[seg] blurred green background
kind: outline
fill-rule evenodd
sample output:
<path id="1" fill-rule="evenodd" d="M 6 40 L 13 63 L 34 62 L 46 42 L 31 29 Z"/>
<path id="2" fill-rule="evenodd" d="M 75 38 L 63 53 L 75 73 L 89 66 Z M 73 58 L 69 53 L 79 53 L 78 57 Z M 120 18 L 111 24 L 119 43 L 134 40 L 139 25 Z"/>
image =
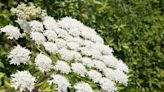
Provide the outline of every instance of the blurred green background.
<path id="1" fill-rule="evenodd" d="M 79 20 L 84 23 L 84 24 L 96 29 L 96 30 L 104 39 L 106 44 L 114 48 L 114 55 L 123 60 L 129 66 L 130 70 L 129 77 L 130 75 L 128 87 L 124 88 L 121 92 L 164 92 L 164 0 L 0 0 L 0 28 L 10 23 L 13 19 L 10 12 L 11 7 L 15 7 L 21 2 L 33 2 L 36 6 L 40 6 L 43 9 L 47 10 L 48 15 L 53 16 L 56 20 L 66 16 L 70 16 Z M 5 68 L 2 61 L 4 54 L 0 51 L 0 70 Z"/>

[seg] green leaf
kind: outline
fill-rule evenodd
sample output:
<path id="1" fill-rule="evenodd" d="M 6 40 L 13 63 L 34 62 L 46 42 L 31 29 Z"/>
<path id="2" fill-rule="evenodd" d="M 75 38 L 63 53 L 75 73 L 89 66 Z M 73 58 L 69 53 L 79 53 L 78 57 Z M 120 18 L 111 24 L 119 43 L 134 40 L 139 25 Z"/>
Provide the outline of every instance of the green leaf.
<path id="1" fill-rule="evenodd" d="M 0 68 L 5 68 L 4 64 L 1 62 L 0 63 Z"/>

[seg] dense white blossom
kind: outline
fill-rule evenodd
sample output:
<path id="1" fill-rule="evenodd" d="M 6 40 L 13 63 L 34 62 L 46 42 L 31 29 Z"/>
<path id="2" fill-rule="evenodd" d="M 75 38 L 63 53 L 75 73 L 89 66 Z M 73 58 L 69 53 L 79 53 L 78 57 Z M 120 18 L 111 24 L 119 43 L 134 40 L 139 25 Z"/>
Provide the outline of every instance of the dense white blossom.
<path id="1" fill-rule="evenodd" d="M 55 66 L 54 67 L 55 70 L 58 70 L 62 72 L 62 73 L 66 73 L 67 74 L 71 72 L 70 66 L 64 61 L 57 61 Z"/>
<path id="2" fill-rule="evenodd" d="M 99 82 L 102 77 L 101 73 L 95 70 L 91 70 L 87 72 L 88 77 L 94 81 L 95 83 Z"/>
<path id="3" fill-rule="evenodd" d="M 42 17 L 47 15 L 46 11 L 41 9 L 40 7 L 33 6 L 35 5 L 32 3 L 29 4 L 31 5 L 27 5 L 23 3 L 19 4 L 16 8 L 11 8 L 11 11 L 12 13 L 18 15 L 16 16 L 22 19 L 23 19 L 27 20 L 25 19 L 29 20 L 33 17 L 37 17 L 42 16 Z"/>
<path id="4" fill-rule="evenodd" d="M 65 41 L 62 39 L 56 39 L 55 43 L 56 43 L 58 49 L 67 48 L 66 41 Z"/>
<path id="5" fill-rule="evenodd" d="M 94 44 L 92 41 L 88 40 L 83 40 L 82 45 L 82 47 L 92 48 L 92 44 L 93 46 Z"/>
<path id="6" fill-rule="evenodd" d="M 62 59 L 66 61 L 70 61 L 74 59 L 74 54 L 70 52 L 73 52 L 67 49 L 60 49 L 62 50 L 58 50 L 58 54 L 60 55 Z"/>
<path id="7" fill-rule="evenodd" d="M 121 83 L 123 83 L 126 87 L 128 83 L 128 76 L 123 72 L 118 69 L 116 69 L 115 72 L 115 81 Z"/>
<path id="8" fill-rule="evenodd" d="M 93 43 L 92 48 L 98 50 L 99 51 L 104 55 L 112 55 L 113 49 L 106 45 L 97 43 L 95 44 L 94 45 Z"/>
<path id="9" fill-rule="evenodd" d="M 59 22 L 58 20 L 58 23 L 57 23 L 59 27 L 66 29 L 72 29 L 77 28 L 81 26 L 83 26 L 83 24 L 75 19 L 74 19 L 70 17 L 66 17 L 62 18 Z"/>
<path id="10" fill-rule="evenodd" d="M 21 37 L 22 37 L 22 36 L 19 29 L 18 28 L 13 26 L 14 25 L 6 25 L 6 26 L 0 29 L 1 31 L 5 33 L 8 37 L 6 38 L 11 39 L 16 39 L 16 40 Z"/>
<path id="11" fill-rule="evenodd" d="M 116 74 L 114 70 L 110 68 L 106 68 L 103 72 L 104 75 L 111 80 L 114 80 L 115 82 L 116 78 Z"/>
<path id="12" fill-rule="evenodd" d="M 75 51 L 71 51 L 71 52 L 73 55 L 73 59 L 76 61 L 80 61 L 82 57 L 80 53 Z"/>
<path id="13" fill-rule="evenodd" d="M 88 83 L 83 82 L 79 82 L 75 84 L 74 87 L 76 91 L 77 92 L 93 92 L 92 88 L 91 87 Z"/>
<path id="14" fill-rule="evenodd" d="M 72 63 L 71 66 L 73 72 L 77 74 L 79 74 L 79 75 L 84 77 L 86 75 L 87 71 L 84 65 L 80 63 Z"/>
<path id="15" fill-rule="evenodd" d="M 79 29 L 77 28 L 73 28 L 75 29 L 70 29 L 69 28 L 68 33 L 74 37 L 79 37 L 80 33 Z"/>
<path id="16" fill-rule="evenodd" d="M 81 47 L 79 48 L 82 54 L 83 55 L 87 56 L 91 56 L 93 54 L 91 49 L 86 47 Z"/>
<path id="17" fill-rule="evenodd" d="M 43 26 L 43 24 L 41 22 L 34 20 L 29 22 L 29 26 L 30 26 L 32 31 L 44 32 L 42 31 L 44 31 Z"/>
<path id="18" fill-rule="evenodd" d="M 56 54 L 58 50 L 58 49 L 55 43 L 49 42 L 44 42 L 43 45 L 45 47 L 45 51 L 46 50 L 51 53 Z"/>
<path id="19" fill-rule="evenodd" d="M 110 55 L 106 56 L 102 56 L 102 60 L 108 67 L 112 67 L 115 68 L 118 61 L 113 55 Z"/>
<path id="20" fill-rule="evenodd" d="M 122 60 L 119 60 L 116 65 L 116 68 L 127 73 L 128 73 L 129 70 L 127 65 L 125 63 L 124 64 Z"/>
<path id="21" fill-rule="evenodd" d="M 60 29 L 58 30 L 56 30 L 56 32 L 58 35 L 58 37 L 62 39 L 67 40 L 67 39 L 69 36 L 68 32 L 66 30 Z"/>
<path id="22" fill-rule="evenodd" d="M 71 85 L 68 80 L 68 79 L 61 75 L 57 74 L 55 74 L 51 75 L 52 79 L 49 81 L 50 85 L 55 84 L 58 86 L 58 92 L 67 92 L 67 90 Z"/>
<path id="23" fill-rule="evenodd" d="M 46 29 L 49 30 L 55 31 L 56 28 L 57 30 L 57 25 L 56 21 L 53 17 L 49 16 L 45 16 L 44 19 L 43 23 Z"/>
<path id="24" fill-rule="evenodd" d="M 82 26 L 80 27 L 81 31 L 85 31 L 89 33 L 87 34 L 95 34 L 96 35 L 97 34 L 95 30 L 96 29 L 91 28 L 87 26 Z"/>
<path id="25" fill-rule="evenodd" d="M 93 49 L 92 48 L 91 53 L 92 58 L 97 59 L 101 59 L 102 55 L 101 54 L 98 50 Z"/>
<path id="26" fill-rule="evenodd" d="M 26 20 L 18 18 L 15 22 L 19 24 L 20 28 L 24 31 L 23 32 L 30 34 L 31 30 L 31 28 L 29 24 Z"/>
<path id="27" fill-rule="evenodd" d="M 83 57 L 81 60 L 84 65 L 90 68 L 93 67 L 94 63 L 93 62 L 90 58 L 86 57 Z"/>
<path id="28" fill-rule="evenodd" d="M 30 60 L 30 54 L 31 52 L 27 49 L 24 48 L 19 45 L 18 45 L 9 53 L 8 58 L 12 59 L 8 62 L 10 62 L 10 64 L 18 65 L 23 64 L 28 64 Z"/>
<path id="29" fill-rule="evenodd" d="M 79 44 L 78 44 L 74 42 L 67 42 L 67 44 L 68 48 L 69 48 L 76 51 L 79 49 Z"/>
<path id="30" fill-rule="evenodd" d="M 57 39 L 57 35 L 55 31 L 50 30 L 46 30 L 44 33 L 44 35 L 47 37 L 48 41 L 56 42 L 54 41 Z"/>
<path id="31" fill-rule="evenodd" d="M 31 32 L 30 37 L 33 38 L 31 39 L 35 41 L 35 43 L 39 45 L 39 44 L 43 44 L 46 40 L 43 34 L 39 32 Z"/>
<path id="32" fill-rule="evenodd" d="M 40 53 L 40 54 L 37 55 L 35 59 L 35 64 L 38 68 L 40 70 L 43 72 L 48 72 L 52 67 L 51 62 L 52 64 L 52 61 L 49 57 L 45 55 Z"/>
<path id="33" fill-rule="evenodd" d="M 107 68 L 105 64 L 102 62 L 97 60 L 93 60 L 94 68 L 95 68 L 101 71 L 105 70 Z"/>
<path id="34" fill-rule="evenodd" d="M 28 90 L 31 92 L 32 92 L 33 88 L 34 90 L 35 85 L 35 81 L 36 81 L 35 77 L 32 76 L 29 72 L 30 71 L 17 71 L 16 73 L 11 75 L 12 82 L 13 84 L 12 85 L 15 89 L 19 89 L 20 91 L 20 92 Z"/>
<path id="35" fill-rule="evenodd" d="M 124 73 L 118 69 L 115 70 L 108 68 L 103 71 L 103 72 L 105 76 L 111 80 L 121 83 L 124 83 L 122 84 L 127 85 L 128 83 L 127 84 L 128 80 L 128 76 Z"/>
<path id="36" fill-rule="evenodd" d="M 112 81 L 106 78 L 102 78 L 99 83 L 100 83 L 100 87 L 104 90 L 108 92 L 115 92 L 116 90 L 115 83 Z"/>

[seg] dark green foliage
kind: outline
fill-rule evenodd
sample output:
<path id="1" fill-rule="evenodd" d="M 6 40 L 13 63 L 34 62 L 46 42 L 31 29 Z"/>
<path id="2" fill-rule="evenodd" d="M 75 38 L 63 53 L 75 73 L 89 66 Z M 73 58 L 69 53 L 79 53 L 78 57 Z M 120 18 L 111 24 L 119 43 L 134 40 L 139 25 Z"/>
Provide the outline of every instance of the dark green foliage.
<path id="1" fill-rule="evenodd" d="M 107 44 L 114 48 L 115 52 L 113 53 L 119 58 L 126 62 L 131 70 L 130 74 L 129 83 L 128 87 L 122 90 L 122 92 L 164 92 L 164 0 L 101 0 L 97 1 L 93 0 L 28 0 L 35 3 L 35 5 L 39 6 L 47 10 L 48 14 L 52 16 L 56 19 L 59 19 L 65 16 L 70 16 L 77 19 L 81 21 L 85 24 L 91 27 L 96 29 L 99 34 L 104 38 L 106 44 Z M 27 2 L 27 0 L 5 0 L 0 0 L 0 27 L 1 27 L 9 23 L 12 18 L 9 12 L 10 8 L 17 5 L 20 1 Z M 0 55 L 0 60 L 4 59 Z M 0 63 L 0 68 L 4 66 Z M 3 52 L 0 52 L 2 56 Z"/>

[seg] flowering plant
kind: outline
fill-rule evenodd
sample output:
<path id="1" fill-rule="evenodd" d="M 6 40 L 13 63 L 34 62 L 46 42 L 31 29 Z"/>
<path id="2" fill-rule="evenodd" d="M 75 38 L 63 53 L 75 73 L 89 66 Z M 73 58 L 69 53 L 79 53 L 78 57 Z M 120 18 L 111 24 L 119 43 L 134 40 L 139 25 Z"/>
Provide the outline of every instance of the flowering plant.
<path id="1" fill-rule="evenodd" d="M 97 34 L 95 30 L 91 28 L 86 26 L 79 21 L 70 17 L 65 17 L 60 20 L 56 20 L 52 17 L 47 15 L 45 11 L 38 7 L 36 7 L 32 4 L 29 5 L 21 4 L 16 8 L 12 8 L 11 12 L 17 16 L 17 20 L 14 22 L 14 26 L 10 24 L 0 29 L 1 30 L 1 34 L 5 35 L 7 39 L 6 43 L 10 43 L 12 47 L 7 57 L 8 57 L 9 66 L 20 67 L 18 66 L 23 66 L 23 68 L 18 68 L 18 70 L 10 75 L 11 83 L 12 87 L 16 90 L 23 91 L 28 91 L 32 92 L 43 91 L 74 92 L 93 92 L 97 91 L 111 92 L 115 92 L 120 84 L 127 86 L 128 80 L 128 75 L 127 77 L 128 70 L 128 66 L 121 61 L 114 57 L 112 53 L 113 49 L 106 45 L 104 43 L 103 39 Z"/>

